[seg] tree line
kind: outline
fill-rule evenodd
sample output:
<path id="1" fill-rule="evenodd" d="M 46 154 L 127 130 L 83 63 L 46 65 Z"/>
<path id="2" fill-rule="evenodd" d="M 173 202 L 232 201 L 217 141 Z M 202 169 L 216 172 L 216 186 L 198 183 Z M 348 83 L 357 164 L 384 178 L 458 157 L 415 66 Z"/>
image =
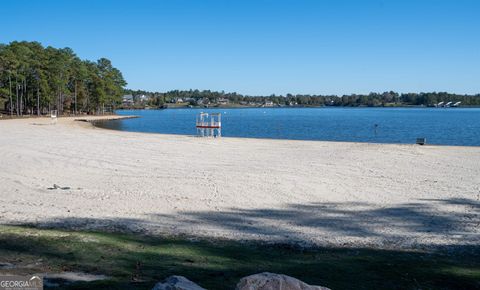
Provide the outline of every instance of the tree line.
<path id="1" fill-rule="evenodd" d="M 126 83 L 120 71 L 112 65 L 110 60 L 103 58 L 96 61 L 82 60 L 69 48 L 56 49 L 50 46 L 44 48 L 39 42 L 14 42 L 7 44 L 0 44 L 0 110 L 11 115 L 37 115 L 46 114 L 53 110 L 57 110 L 59 115 L 67 114 L 92 113 L 99 114 L 108 110 L 112 110 L 121 103 L 123 94 L 146 95 L 150 97 L 146 105 L 161 107 L 166 103 L 181 99 L 192 104 L 198 104 L 198 100 L 207 100 L 211 103 L 218 103 L 220 99 L 228 100 L 231 104 L 250 105 L 256 105 L 270 102 L 279 106 L 401 106 L 433 106 L 441 102 L 460 102 L 464 106 L 480 106 L 480 94 L 472 95 L 463 95 L 444 92 L 418 93 L 398 93 L 393 91 L 381 93 L 338 95 L 295 94 L 260 96 L 243 95 L 235 92 L 227 93 L 223 91 L 199 90 L 173 90 L 165 92 L 155 92 L 124 89 Z"/>
<path id="2" fill-rule="evenodd" d="M 187 100 L 193 100 L 208 99 L 211 103 L 215 103 L 222 99 L 228 99 L 230 103 L 237 104 L 263 104 L 269 101 L 276 105 L 285 106 L 346 106 L 353 107 L 364 106 L 375 107 L 398 106 L 434 106 L 441 102 L 461 102 L 462 106 L 480 106 L 480 94 L 472 95 L 468 95 L 454 94 L 445 92 L 413 93 L 398 93 L 393 91 L 380 93 L 359 94 L 343 95 L 344 96 L 330 95 L 292 94 L 280 95 L 258 96 L 252 96 L 239 94 L 234 92 L 230 93 L 206 90 L 173 90 L 165 92 L 153 92 L 142 90 L 125 90 L 125 94 L 131 94 L 135 96 L 145 95 L 150 97 L 147 104 L 151 106 L 160 106 L 178 99 Z"/>
<path id="3" fill-rule="evenodd" d="M 15 41 L 8 44 L 0 44 L 0 110 L 11 115 L 39 115 L 46 114 L 55 109 L 59 115 L 67 114 L 92 113 L 98 114 L 114 108 L 120 102 L 126 83 L 120 71 L 112 65 L 111 61 L 105 58 L 101 58 L 96 61 L 82 60 L 69 48 L 44 47 L 38 42 Z"/>

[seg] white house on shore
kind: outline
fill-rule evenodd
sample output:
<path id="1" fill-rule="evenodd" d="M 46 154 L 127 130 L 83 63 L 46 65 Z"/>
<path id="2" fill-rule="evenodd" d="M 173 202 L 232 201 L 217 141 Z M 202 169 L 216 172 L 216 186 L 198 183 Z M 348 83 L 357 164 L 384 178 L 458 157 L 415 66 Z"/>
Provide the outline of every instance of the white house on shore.
<path id="1" fill-rule="evenodd" d="M 134 104 L 134 99 L 133 95 L 129 94 L 130 95 L 124 95 L 122 98 L 122 105 L 125 106 L 133 106 Z"/>
<path id="2" fill-rule="evenodd" d="M 149 96 L 143 95 L 139 95 L 141 96 L 137 96 L 137 99 L 138 101 L 143 103 L 144 102 L 148 101 L 150 98 Z"/>
<path id="3" fill-rule="evenodd" d="M 274 103 L 272 101 L 268 100 L 266 101 L 265 102 L 264 107 L 273 107 L 274 105 Z"/>

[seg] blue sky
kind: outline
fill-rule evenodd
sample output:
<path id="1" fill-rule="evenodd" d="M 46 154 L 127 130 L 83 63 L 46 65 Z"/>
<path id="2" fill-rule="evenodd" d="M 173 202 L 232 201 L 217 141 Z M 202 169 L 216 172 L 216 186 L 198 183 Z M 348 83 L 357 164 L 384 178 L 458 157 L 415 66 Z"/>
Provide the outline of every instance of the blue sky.
<path id="1" fill-rule="evenodd" d="M 476 0 L 382 0 L 283 0 L 207 0 L 131 1 L 95 0 L 71 1 L 0 0 L 0 42 L 5 43 L 15 40 L 38 41 L 47 46 L 70 47 L 83 59 L 109 58 L 123 73 L 129 88 L 163 91 L 174 89 L 206 89 L 232 91 L 252 95 L 293 93 L 340 94 L 377 92 L 392 90 L 401 92 L 446 91 L 460 93 L 480 93 L 480 1 Z"/>

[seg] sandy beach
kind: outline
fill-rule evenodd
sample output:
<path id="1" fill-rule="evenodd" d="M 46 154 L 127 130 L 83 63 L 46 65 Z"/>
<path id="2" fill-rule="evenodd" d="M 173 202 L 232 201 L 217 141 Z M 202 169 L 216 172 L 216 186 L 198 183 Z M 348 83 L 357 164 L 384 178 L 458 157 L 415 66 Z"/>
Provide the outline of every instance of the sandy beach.
<path id="1" fill-rule="evenodd" d="M 427 146 L 228 138 L 216 139 L 114 131 L 95 128 L 90 123 L 76 121 L 72 118 L 61 118 L 56 125 L 50 125 L 50 119 L 0 120 L 0 224 L 34 224 L 39 226 L 132 231 L 150 234 L 186 235 L 190 237 L 209 237 L 242 240 L 257 240 L 327 246 L 371 246 L 385 248 L 409 248 L 451 245 L 479 245 L 480 238 L 480 147 Z"/>

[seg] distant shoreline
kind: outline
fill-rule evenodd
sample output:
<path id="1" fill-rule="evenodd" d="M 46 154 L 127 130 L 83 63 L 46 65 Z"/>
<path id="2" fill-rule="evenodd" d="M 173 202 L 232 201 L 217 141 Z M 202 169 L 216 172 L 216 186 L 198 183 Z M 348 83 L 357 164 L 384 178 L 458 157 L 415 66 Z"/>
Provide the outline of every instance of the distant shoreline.
<path id="1" fill-rule="evenodd" d="M 260 109 L 276 109 L 283 108 L 281 109 L 298 108 L 360 108 L 380 108 L 389 109 L 400 108 L 439 109 L 459 109 L 480 108 L 480 106 L 472 106 L 450 107 L 441 107 L 425 106 L 407 105 L 402 106 L 269 106 L 265 107 L 259 106 L 211 106 L 207 107 L 197 106 L 176 106 L 160 108 L 149 107 L 141 108 L 137 108 L 121 107 L 115 110 L 155 110 L 178 109 Z"/>

